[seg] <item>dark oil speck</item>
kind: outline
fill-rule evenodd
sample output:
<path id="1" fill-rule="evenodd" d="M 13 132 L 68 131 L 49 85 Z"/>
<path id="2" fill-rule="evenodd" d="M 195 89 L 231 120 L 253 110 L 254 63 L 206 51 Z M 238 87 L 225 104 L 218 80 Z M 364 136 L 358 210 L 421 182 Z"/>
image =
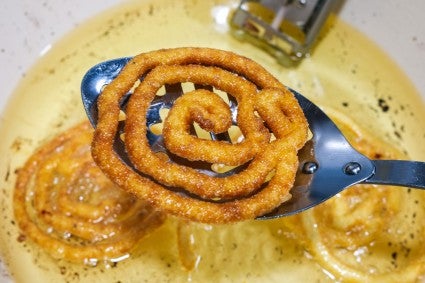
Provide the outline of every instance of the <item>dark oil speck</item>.
<path id="1" fill-rule="evenodd" d="M 11 171 L 10 166 L 9 164 L 5 175 L 4 180 L 6 183 L 9 179 L 10 175 L 10 169 Z"/>
<path id="2" fill-rule="evenodd" d="M 394 131 L 394 134 L 398 139 L 402 140 L 402 134 L 401 136 L 400 132 L 396 131 Z"/>
<path id="3" fill-rule="evenodd" d="M 17 237 L 17 241 L 21 243 L 25 241 L 26 240 L 26 236 L 22 234 L 21 234 Z"/>
<path id="4" fill-rule="evenodd" d="M 391 257 L 395 263 L 396 259 L 397 261 L 398 253 L 397 252 L 393 252 L 391 255 Z"/>
<path id="5" fill-rule="evenodd" d="M 31 144 L 31 140 L 26 138 L 18 137 L 18 139 L 17 137 L 13 143 L 12 142 L 11 149 L 17 152 L 21 150 L 22 147 L 26 144 Z"/>
<path id="6" fill-rule="evenodd" d="M 390 108 L 385 99 L 380 98 L 379 100 L 378 98 L 378 105 L 381 109 L 384 112 L 388 112 Z"/>

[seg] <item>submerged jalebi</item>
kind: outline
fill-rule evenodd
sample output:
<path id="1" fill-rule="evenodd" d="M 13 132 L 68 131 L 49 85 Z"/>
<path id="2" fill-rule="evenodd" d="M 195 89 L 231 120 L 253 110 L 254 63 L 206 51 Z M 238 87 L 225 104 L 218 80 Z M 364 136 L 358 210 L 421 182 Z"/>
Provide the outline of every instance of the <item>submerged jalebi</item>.
<path id="1" fill-rule="evenodd" d="M 414 190 L 407 188 L 378 185 L 357 185 L 343 191 L 324 203 L 300 214 L 287 221 L 305 247 L 311 258 L 321 265 L 325 271 L 339 282 L 420 282 L 425 270 L 425 247 L 422 242 L 425 235 L 425 209 L 422 205 L 425 201 L 425 194 L 420 190 Z M 377 139 L 363 129 L 359 129 L 354 122 L 341 115 L 335 115 L 335 120 L 354 147 L 364 154 L 373 159 L 392 159 L 403 158 L 402 154 L 395 148 Z"/>
<path id="2" fill-rule="evenodd" d="M 163 223 L 165 216 L 147 203 L 132 196 L 120 189 L 112 182 L 104 176 L 91 157 L 90 145 L 94 131 L 88 122 L 84 122 L 64 132 L 42 146 L 31 156 L 23 167 L 19 170 L 14 195 L 14 210 L 15 218 L 22 232 L 21 240 L 28 239 L 38 244 L 55 258 L 63 259 L 75 262 L 84 262 L 88 264 L 94 264 L 100 261 L 111 261 L 128 256 L 143 237 Z"/>

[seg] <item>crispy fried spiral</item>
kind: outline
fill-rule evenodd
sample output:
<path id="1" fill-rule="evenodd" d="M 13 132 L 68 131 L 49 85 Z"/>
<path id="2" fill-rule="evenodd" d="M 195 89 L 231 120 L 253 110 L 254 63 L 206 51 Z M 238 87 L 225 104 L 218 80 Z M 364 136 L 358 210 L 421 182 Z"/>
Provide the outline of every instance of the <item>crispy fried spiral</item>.
<path id="1" fill-rule="evenodd" d="M 294 96 L 275 78 L 258 64 L 249 59 L 230 52 L 205 48 L 178 48 L 143 53 L 133 58 L 114 81 L 105 87 L 98 101 L 98 122 L 94 137 L 92 153 L 96 162 L 108 177 L 124 189 L 149 202 L 154 206 L 178 216 L 201 222 L 222 223 L 254 218 L 269 212 L 288 198 L 298 165 L 297 152 L 304 144 L 307 138 L 307 122 Z M 147 114 L 161 87 L 189 82 L 202 87 L 185 93 L 176 99 L 164 122 L 163 139 L 169 156 L 174 155 L 189 161 L 240 167 L 246 166 L 236 174 L 228 176 L 218 176 L 199 171 L 196 167 L 175 162 L 152 149 L 148 139 Z M 243 140 L 234 144 L 226 140 L 208 140 L 192 135 L 191 128 L 195 123 L 205 130 L 216 134 L 227 132 L 232 124 L 232 115 L 228 103 L 213 90 L 224 92 L 237 103 L 237 124 L 243 136 Z M 132 166 L 125 165 L 114 150 L 114 141 L 117 135 L 122 98 L 135 87 L 126 107 L 125 132 L 125 146 Z"/>
<path id="2" fill-rule="evenodd" d="M 19 170 L 14 196 L 14 209 L 15 217 L 25 237 L 29 238 L 45 249 L 55 258 L 62 258 L 70 261 L 94 264 L 98 261 L 111 261 L 127 256 L 143 236 L 157 227 L 164 221 L 164 215 L 156 211 L 147 203 L 132 196 L 120 189 L 108 179 L 104 175 L 94 162 L 90 153 L 90 148 L 93 132 L 89 123 L 82 123 L 61 134 L 43 146 L 30 157 L 23 168 Z"/>

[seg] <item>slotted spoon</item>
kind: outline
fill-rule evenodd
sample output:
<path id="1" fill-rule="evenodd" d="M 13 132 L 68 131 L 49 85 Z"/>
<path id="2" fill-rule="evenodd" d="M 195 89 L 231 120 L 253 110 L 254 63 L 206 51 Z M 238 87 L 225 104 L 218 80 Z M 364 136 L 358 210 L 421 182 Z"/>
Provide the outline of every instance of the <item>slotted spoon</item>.
<path id="1" fill-rule="evenodd" d="M 296 91 L 290 89 L 297 99 L 308 121 L 313 137 L 299 153 L 300 164 L 292 191 L 292 198 L 270 213 L 259 218 L 262 219 L 270 219 L 294 214 L 317 205 L 335 195 L 350 186 L 361 183 L 392 185 L 425 189 L 425 162 L 397 160 L 371 160 L 361 154 L 353 148 L 329 117 L 317 106 Z M 81 89 L 83 103 L 88 117 L 94 128 L 97 122 L 97 99 L 103 87 L 112 81 L 131 58 L 127 57 L 103 62 L 91 68 L 83 78 Z M 147 127 L 160 122 L 159 110 L 163 108 L 170 108 L 177 97 L 183 93 L 180 85 L 166 86 L 166 95 L 155 98 L 147 114 Z M 204 173 L 214 176 L 224 176 L 236 173 L 240 168 L 223 173 L 218 173 L 211 170 L 210 165 L 199 162 L 193 162 L 189 165 L 194 166 Z M 162 136 L 148 131 L 148 137 L 150 144 L 154 151 L 165 151 Z M 124 146 L 117 140 L 115 149 L 122 159 L 130 165 Z M 237 104 L 229 96 L 234 125 L 236 122 Z M 228 136 L 211 134 L 211 139 L 228 139 Z M 186 162 L 174 157 L 176 162 Z M 125 109 L 125 98 L 121 106 Z M 127 98 L 132 94 L 128 93 Z"/>

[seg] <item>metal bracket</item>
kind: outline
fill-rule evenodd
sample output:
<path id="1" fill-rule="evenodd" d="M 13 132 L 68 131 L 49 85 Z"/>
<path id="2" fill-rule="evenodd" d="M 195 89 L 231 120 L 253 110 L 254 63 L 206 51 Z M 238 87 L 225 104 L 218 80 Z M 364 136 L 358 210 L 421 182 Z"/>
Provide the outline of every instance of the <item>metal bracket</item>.
<path id="1" fill-rule="evenodd" d="M 331 10 L 333 4 L 337 0 L 243 0 L 235 10 L 230 20 L 233 35 L 242 40 L 246 40 L 266 50 L 278 59 L 278 61 L 285 65 L 292 64 L 299 61 L 307 55 L 308 55 L 311 48 Z"/>

